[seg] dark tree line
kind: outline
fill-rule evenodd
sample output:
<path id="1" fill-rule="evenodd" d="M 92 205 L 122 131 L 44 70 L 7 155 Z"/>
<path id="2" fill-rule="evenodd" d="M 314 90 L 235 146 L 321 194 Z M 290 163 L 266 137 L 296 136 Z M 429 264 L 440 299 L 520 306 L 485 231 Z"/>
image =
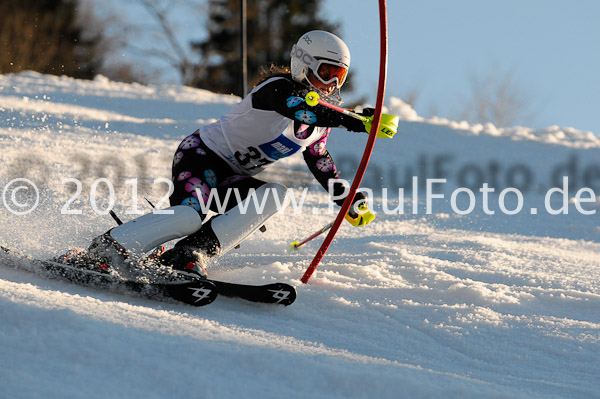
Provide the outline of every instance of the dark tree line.
<path id="1" fill-rule="evenodd" d="M 247 0 L 247 9 L 248 81 L 250 85 L 257 80 L 262 67 L 272 65 L 289 65 L 291 47 L 304 32 L 317 29 L 326 30 L 335 33 L 338 29 L 338 25 L 319 17 L 321 0 Z M 200 55 L 201 62 L 197 65 L 191 80 L 187 83 L 192 86 L 208 89 L 215 92 L 241 95 L 240 44 L 240 0 L 209 0 L 207 29 L 208 35 L 206 40 L 192 43 L 192 49 Z"/>
<path id="2" fill-rule="evenodd" d="M 92 29 L 96 22 L 88 12 L 87 21 L 82 21 L 81 0 L 1 0 L 0 5 L 0 73 L 12 73 L 30 69 L 43 73 L 89 79 L 100 73 L 119 80 L 124 76 L 135 76 L 143 67 L 125 63 L 118 66 L 106 66 L 102 69 L 107 52 L 106 38 L 102 36 L 101 29 Z M 175 22 L 167 19 L 168 8 L 177 4 L 155 0 L 138 0 L 148 11 L 157 24 L 156 30 L 166 36 L 167 47 L 158 49 L 153 53 L 165 59 L 177 70 L 184 84 L 221 93 L 241 94 L 240 39 L 240 0 L 208 0 L 206 7 L 207 14 L 205 30 L 208 35 L 206 40 L 187 43 L 188 48 L 179 45 L 175 36 Z M 292 46 L 305 31 L 321 29 L 337 32 L 337 25 L 319 17 L 321 0 L 247 0 L 248 83 L 252 84 L 258 77 L 262 67 L 272 65 L 289 65 L 289 54 Z M 198 36 L 202 35 L 203 26 L 198 26 Z"/>
<path id="3" fill-rule="evenodd" d="M 92 35 L 82 27 L 78 21 L 78 2 L 74 0 L 1 0 L 0 5 L 0 73 L 12 73 L 27 70 L 32 70 L 47 74 L 64 75 L 87 79 L 92 78 L 103 61 L 98 47 L 101 39 L 100 35 Z"/>

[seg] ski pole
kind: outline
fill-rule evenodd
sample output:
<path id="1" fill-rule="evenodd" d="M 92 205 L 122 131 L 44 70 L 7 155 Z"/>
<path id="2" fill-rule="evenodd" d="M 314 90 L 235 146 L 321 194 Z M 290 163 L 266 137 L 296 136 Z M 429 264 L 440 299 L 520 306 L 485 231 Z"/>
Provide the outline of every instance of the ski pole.
<path id="1" fill-rule="evenodd" d="M 319 95 L 316 91 L 312 91 L 307 94 L 305 100 L 308 106 L 315 106 L 319 104 L 342 113 L 346 115 L 365 122 L 369 121 L 370 119 L 366 117 L 351 111 L 327 102 L 321 100 Z"/>
<path id="2" fill-rule="evenodd" d="M 315 238 L 328 230 L 333 226 L 334 222 L 335 221 L 332 221 L 318 231 L 314 233 L 307 238 L 300 242 L 296 241 L 295 241 L 290 244 L 289 251 L 291 252 L 296 250 L 301 246 Z"/>

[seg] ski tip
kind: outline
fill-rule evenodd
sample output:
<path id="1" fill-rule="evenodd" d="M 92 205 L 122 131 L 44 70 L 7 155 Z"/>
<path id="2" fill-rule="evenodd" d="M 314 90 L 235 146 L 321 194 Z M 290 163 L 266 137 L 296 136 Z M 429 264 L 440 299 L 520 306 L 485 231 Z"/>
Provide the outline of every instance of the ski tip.
<path id="1" fill-rule="evenodd" d="M 280 304 L 285 306 L 289 306 L 296 300 L 297 294 L 295 287 L 288 284 L 282 283 L 276 283 L 268 285 L 268 290 L 272 295 L 270 303 Z"/>

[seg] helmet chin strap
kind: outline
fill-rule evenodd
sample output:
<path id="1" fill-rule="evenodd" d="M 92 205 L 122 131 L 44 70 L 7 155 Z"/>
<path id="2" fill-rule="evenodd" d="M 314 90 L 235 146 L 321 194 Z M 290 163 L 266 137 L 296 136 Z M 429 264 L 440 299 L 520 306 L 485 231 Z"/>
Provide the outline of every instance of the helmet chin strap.
<path id="1" fill-rule="evenodd" d="M 335 105 L 341 105 L 343 102 L 340 92 L 340 89 L 337 87 L 329 94 L 324 93 L 323 91 L 318 88 L 309 80 L 308 75 L 304 78 L 303 83 L 308 86 L 309 90 L 313 91 L 317 91 L 326 101 Z"/>
<path id="2" fill-rule="evenodd" d="M 326 101 L 335 105 L 341 105 L 343 101 L 341 97 L 340 90 L 336 87 L 329 95 L 325 94 L 321 91 L 317 89 L 319 93 L 323 93 L 323 97 Z"/>

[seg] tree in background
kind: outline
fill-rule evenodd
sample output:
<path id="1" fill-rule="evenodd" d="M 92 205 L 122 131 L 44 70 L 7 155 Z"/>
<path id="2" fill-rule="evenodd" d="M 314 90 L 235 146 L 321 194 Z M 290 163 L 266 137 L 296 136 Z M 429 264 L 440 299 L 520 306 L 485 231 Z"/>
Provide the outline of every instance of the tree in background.
<path id="1" fill-rule="evenodd" d="M 277 65 L 289 66 L 291 46 L 307 31 L 320 29 L 336 33 L 338 25 L 318 17 L 321 0 L 247 0 L 248 85 L 252 85 L 257 80 L 262 66 Z M 206 28 L 208 33 L 206 40 L 192 43 L 193 49 L 201 55 L 201 62 L 195 69 L 192 79 L 186 84 L 220 93 L 241 95 L 240 30 L 240 0 L 209 0 L 208 19 Z M 344 87 L 351 87 L 348 81 Z"/>
<path id="2" fill-rule="evenodd" d="M 196 66 L 192 57 L 192 52 L 188 45 L 189 42 L 184 45 L 182 42 L 180 21 L 172 15 L 177 11 L 196 14 L 195 10 L 199 11 L 201 7 L 198 0 L 191 1 L 189 0 L 137 0 L 138 4 L 143 7 L 152 20 L 150 21 L 144 19 L 144 26 L 152 25 L 152 31 L 151 35 L 146 29 L 141 29 L 142 35 L 148 35 L 150 46 L 138 49 L 139 53 L 148 58 L 165 63 L 178 74 L 181 83 L 186 84 L 192 80 Z M 198 15 L 198 20 L 202 16 Z"/>
<path id="3" fill-rule="evenodd" d="M 516 75 L 514 71 L 501 72 L 496 66 L 484 76 L 472 74 L 471 79 L 471 97 L 464 105 L 464 109 L 459 118 L 470 122 L 481 123 L 490 122 L 498 127 L 506 127 L 521 124 L 525 125 L 530 124 L 533 115 L 530 109 L 531 102 L 522 91 L 522 87 L 516 84 Z"/>
<path id="4" fill-rule="evenodd" d="M 97 69 L 101 64 L 101 58 L 97 46 L 101 39 L 99 34 L 87 34 L 78 22 L 78 0 L 1 0 L 0 8 L 0 73 L 13 73 L 25 70 L 32 70 L 42 73 L 90 79 L 97 73 Z"/>

